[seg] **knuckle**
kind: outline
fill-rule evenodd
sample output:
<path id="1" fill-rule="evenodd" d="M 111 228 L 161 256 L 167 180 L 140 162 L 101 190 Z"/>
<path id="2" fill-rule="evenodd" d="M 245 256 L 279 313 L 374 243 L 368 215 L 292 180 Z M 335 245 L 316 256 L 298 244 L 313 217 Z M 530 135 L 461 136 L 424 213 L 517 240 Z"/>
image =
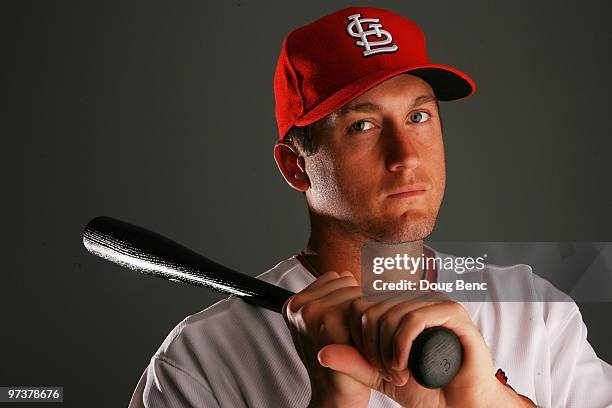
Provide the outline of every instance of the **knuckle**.
<path id="1" fill-rule="evenodd" d="M 382 381 L 381 377 L 376 370 L 372 370 L 370 374 L 369 373 L 369 378 L 367 382 L 367 386 L 368 385 L 372 388 L 376 389 L 380 389 L 381 387 Z"/>
<path id="2" fill-rule="evenodd" d="M 361 315 L 362 312 L 364 307 L 364 303 L 362 299 L 359 297 L 350 302 L 349 308 L 350 312 L 356 315 Z"/>
<path id="3" fill-rule="evenodd" d="M 359 286 L 359 284 L 353 275 L 344 275 L 341 277 L 342 281 L 347 283 L 347 285 L 354 286 Z"/>
<path id="4" fill-rule="evenodd" d="M 311 302 L 304 305 L 300 308 L 299 313 L 304 321 L 309 322 L 311 322 L 317 319 L 319 315 L 320 311 L 318 310 L 320 309 L 316 302 Z"/>
<path id="5" fill-rule="evenodd" d="M 401 323 L 407 328 L 409 328 L 415 325 L 416 325 L 419 320 L 419 317 L 417 311 L 411 311 L 402 317 Z"/>
<path id="6" fill-rule="evenodd" d="M 359 287 L 352 286 L 348 286 L 342 288 L 338 290 L 338 294 L 344 296 L 346 296 L 345 295 L 349 297 L 351 301 L 360 297 L 361 295 L 361 288 Z"/>
<path id="7" fill-rule="evenodd" d="M 295 301 L 296 295 L 293 296 L 287 300 L 283 306 L 283 315 L 287 317 L 289 317 L 293 314 L 295 313 Z"/>
<path id="8" fill-rule="evenodd" d="M 447 306 L 452 312 L 460 315 L 467 316 L 467 312 L 464 307 L 460 303 L 451 301 L 447 301 Z"/>
<path id="9" fill-rule="evenodd" d="M 319 279 L 323 277 L 327 277 L 336 278 L 340 277 L 339 273 L 335 271 L 329 271 L 321 275 L 321 277 Z"/>
<path id="10" fill-rule="evenodd" d="M 286 305 L 286 310 L 287 308 L 288 313 L 295 313 L 299 310 L 301 306 L 305 301 L 306 299 L 305 300 L 306 295 L 302 293 L 299 293 L 290 298 Z"/>
<path id="11" fill-rule="evenodd" d="M 334 313 L 327 313 L 322 316 L 321 321 L 321 322 L 324 327 L 325 328 L 329 328 L 336 327 L 338 322 L 338 318 L 336 314 Z"/>
<path id="12" fill-rule="evenodd" d="M 355 284 L 354 286 L 350 278 L 346 277 L 341 277 L 334 281 L 335 285 L 339 287 L 337 290 L 340 291 L 354 288 Z"/>

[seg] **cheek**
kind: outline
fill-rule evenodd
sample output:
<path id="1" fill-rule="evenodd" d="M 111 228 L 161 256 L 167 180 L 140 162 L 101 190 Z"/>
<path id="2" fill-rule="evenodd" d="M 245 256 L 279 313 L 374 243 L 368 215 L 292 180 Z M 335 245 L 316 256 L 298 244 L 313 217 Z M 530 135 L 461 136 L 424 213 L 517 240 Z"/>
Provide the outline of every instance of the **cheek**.
<path id="1" fill-rule="evenodd" d="M 309 193 L 314 204 L 322 203 L 324 205 L 331 200 L 335 200 L 338 195 L 339 176 L 334 161 L 326 155 L 317 152 L 315 155 L 307 159 L 306 164 L 306 169 L 310 182 L 311 187 Z"/>
<path id="2" fill-rule="evenodd" d="M 439 179 L 438 181 L 438 185 L 437 190 L 438 188 L 439 201 L 441 202 L 443 198 L 445 190 L 446 178 L 445 166 L 444 162 L 442 162 Z"/>
<path id="3" fill-rule="evenodd" d="M 426 171 L 439 195 L 443 195 L 445 185 L 446 177 L 445 154 L 441 136 L 438 137 L 430 138 L 430 144 L 423 146 L 422 165 L 425 167 Z M 432 144 L 431 140 L 436 140 Z"/>
<path id="4" fill-rule="evenodd" d="M 436 162 L 435 170 L 437 177 L 442 185 L 446 184 L 445 183 L 445 175 L 446 173 L 445 160 L 443 152 L 438 156 L 438 158 Z"/>
<path id="5" fill-rule="evenodd" d="M 437 156 L 436 165 L 434 169 L 434 173 L 433 175 L 434 179 L 433 181 L 436 185 L 438 192 L 440 200 L 444 194 L 446 179 L 446 169 L 444 151 L 442 146 Z"/>
<path id="6" fill-rule="evenodd" d="M 363 163 L 354 158 L 338 157 L 333 158 L 322 154 L 307 164 L 307 171 L 311 184 L 309 192 L 313 208 L 325 212 L 344 213 L 351 210 L 355 202 L 366 196 L 369 188 L 375 183 L 368 182 L 371 172 L 363 172 Z"/>

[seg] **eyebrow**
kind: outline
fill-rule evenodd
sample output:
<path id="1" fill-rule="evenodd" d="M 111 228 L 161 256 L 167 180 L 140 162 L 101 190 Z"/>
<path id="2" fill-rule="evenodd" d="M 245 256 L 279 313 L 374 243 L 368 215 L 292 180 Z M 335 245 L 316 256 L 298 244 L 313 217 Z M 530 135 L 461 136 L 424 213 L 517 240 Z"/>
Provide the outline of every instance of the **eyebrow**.
<path id="1" fill-rule="evenodd" d="M 369 102 L 362 102 L 364 103 L 353 104 L 349 104 L 335 111 L 332 115 L 336 118 L 339 118 L 351 112 L 378 112 L 382 110 L 382 106 Z M 436 97 L 431 94 L 426 95 L 422 95 L 417 97 L 409 107 L 409 110 L 432 101 L 436 101 Z"/>

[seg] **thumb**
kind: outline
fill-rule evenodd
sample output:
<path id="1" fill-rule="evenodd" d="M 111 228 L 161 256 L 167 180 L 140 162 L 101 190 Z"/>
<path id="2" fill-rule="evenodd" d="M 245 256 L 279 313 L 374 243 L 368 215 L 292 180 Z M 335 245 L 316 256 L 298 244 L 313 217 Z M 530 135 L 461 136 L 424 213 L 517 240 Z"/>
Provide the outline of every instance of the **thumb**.
<path id="1" fill-rule="evenodd" d="M 378 370 L 368 362 L 366 358 L 355 348 L 349 345 L 343 344 L 332 344 L 324 347 L 319 351 L 318 356 L 319 363 L 325 367 L 346 374 L 362 384 L 377 390 L 382 383 L 382 376 Z"/>

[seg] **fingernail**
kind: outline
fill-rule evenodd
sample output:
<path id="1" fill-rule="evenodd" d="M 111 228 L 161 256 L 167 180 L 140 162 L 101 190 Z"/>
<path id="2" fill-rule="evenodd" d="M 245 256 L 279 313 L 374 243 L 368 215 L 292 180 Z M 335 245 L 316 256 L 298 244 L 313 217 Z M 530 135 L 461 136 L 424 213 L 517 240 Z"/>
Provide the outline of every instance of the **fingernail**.
<path id="1" fill-rule="evenodd" d="M 317 354 L 317 359 L 320 365 L 324 367 L 329 367 L 323 363 L 321 357 L 321 351 L 323 350 L 320 350 Z"/>

